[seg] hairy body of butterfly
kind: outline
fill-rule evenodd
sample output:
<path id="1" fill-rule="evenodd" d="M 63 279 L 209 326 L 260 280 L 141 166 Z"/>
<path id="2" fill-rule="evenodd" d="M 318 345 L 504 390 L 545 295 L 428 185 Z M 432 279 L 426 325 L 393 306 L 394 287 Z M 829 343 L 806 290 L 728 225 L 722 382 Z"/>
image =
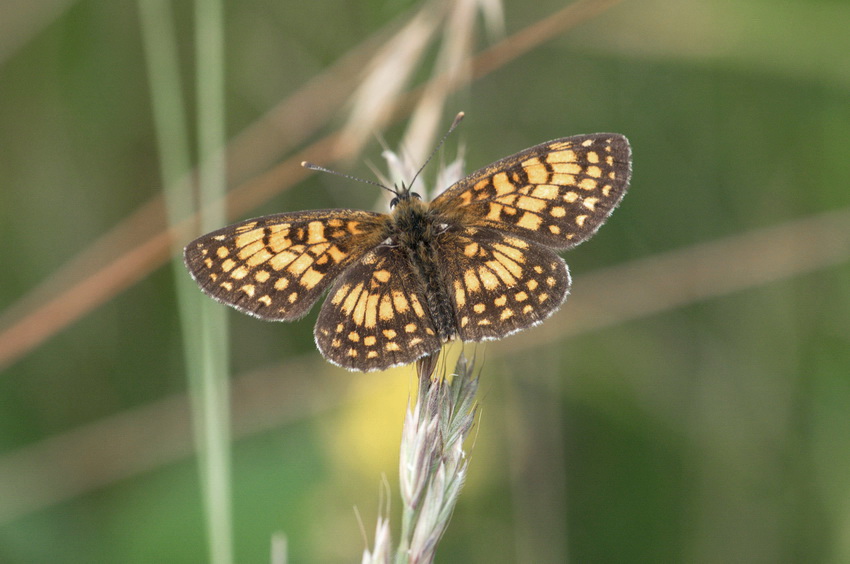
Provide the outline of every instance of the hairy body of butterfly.
<path id="1" fill-rule="evenodd" d="M 449 230 L 449 225 L 441 222 L 440 215 L 429 212 L 428 208 L 422 203 L 417 194 L 402 190 L 394 202 L 394 212 L 386 234 L 387 244 L 396 244 L 403 250 L 413 268 L 413 275 L 408 284 L 417 288 L 417 293 L 424 296 L 426 308 L 431 314 L 437 336 L 442 343 L 457 337 L 456 322 L 456 315 L 450 299 L 447 282 L 440 272 L 439 238 Z"/>
<path id="2" fill-rule="evenodd" d="M 554 251 L 568 249 L 592 236 L 621 200 L 629 183 L 631 156 L 627 140 L 619 134 L 593 134 L 554 140 L 507 157 L 464 178 L 428 204 L 404 186 L 396 191 L 390 215 L 343 209 L 296 212 L 267 216 L 239 223 L 201 237 L 186 247 L 184 261 L 201 288 L 215 299 L 263 319 L 290 320 L 303 316 L 329 287 L 314 333 L 318 348 L 329 361 L 349 369 L 369 371 L 407 363 L 437 351 L 450 340 L 477 341 L 500 338 L 539 323 L 558 309 L 569 293 L 570 277 L 566 264 Z"/>

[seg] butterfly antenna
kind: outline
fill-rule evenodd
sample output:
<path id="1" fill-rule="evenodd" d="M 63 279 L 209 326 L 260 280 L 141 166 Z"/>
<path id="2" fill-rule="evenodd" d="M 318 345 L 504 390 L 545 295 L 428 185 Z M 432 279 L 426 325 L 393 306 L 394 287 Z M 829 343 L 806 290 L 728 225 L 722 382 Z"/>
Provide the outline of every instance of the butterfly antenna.
<path id="1" fill-rule="evenodd" d="M 333 170 L 306 161 L 302 161 L 301 166 L 307 169 L 328 173 L 356 181 L 376 186 L 381 188 L 397 196 L 398 192 L 378 182 L 365 179 Z"/>
<path id="2" fill-rule="evenodd" d="M 409 185 L 411 188 L 418 177 L 433 158 L 449 136 L 456 128 L 465 116 L 464 112 L 459 112 L 454 119 L 448 130 L 443 136 L 432 152 L 421 167 L 413 177 Z"/>

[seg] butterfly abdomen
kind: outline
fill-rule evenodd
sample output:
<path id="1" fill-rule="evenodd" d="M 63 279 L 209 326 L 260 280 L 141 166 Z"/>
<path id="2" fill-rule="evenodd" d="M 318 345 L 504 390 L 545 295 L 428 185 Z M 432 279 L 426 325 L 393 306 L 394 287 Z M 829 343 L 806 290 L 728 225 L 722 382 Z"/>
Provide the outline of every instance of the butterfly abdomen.
<path id="1" fill-rule="evenodd" d="M 426 314 L 430 316 L 440 341 L 447 342 L 454 339 L 457 335 L 456 313 L 447 290 L 444 273 L 440 271 L 437 250 L 437 238 L 446 228 L 436 221 L 435 213 L 429 211 L 426 205 L 417 199 L 409 198 L 400 200 L 393 213 L 395 228 L 394 238 L 403 249 L 413 267 L 416 280 L 412 281 L 417 287 L 417 291 L 426 298 Z"/>
<path id="2" fill-rule="evenodd" d="M 439 271 L 435 247 L 423 241 L 416 248 L 412 249 L 411 258 L 424 284 L 424 292 L 430 313 L 439 338 L 443 342 L 447 342 L 455 338 L 457 334 L 456 321 L 456 315 L 445 286 L 443 273 Z"/>

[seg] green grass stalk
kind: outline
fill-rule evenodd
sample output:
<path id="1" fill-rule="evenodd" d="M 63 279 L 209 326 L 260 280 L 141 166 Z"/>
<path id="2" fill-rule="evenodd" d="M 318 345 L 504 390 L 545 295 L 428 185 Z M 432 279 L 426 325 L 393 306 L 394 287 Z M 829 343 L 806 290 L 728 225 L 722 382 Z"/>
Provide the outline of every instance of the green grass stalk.
<path id="1" fill-rule="evenodd" d="M 194 422 L 196 448 L 198 453 L 211 562 L 226 564 L 233 561 L 230 491 L 230 423 L 227 378 L 228 359 L 226 318 L 221 308 L 201 294 L 186 272 L 182 260 L 182 247 L 185 241 L 174 241 L 172 263 Z M 175 226 L 193 214 L 196 207 L 192 192 L 190 149 L 172 14 L 167 0 L 139 0 L 139 9 L 168 219 L 169 225 Z M 201 155 L 219 155 L 224 142 L 222 96 L 214 92 L 223 92 L 220 6 L 209 5 L 197 10 L 199 51 L 198 89 L 199 93 Z M 203 223 L 207 225 L 223 223 L 223 159 L 203 159 L 200 172 L 201 204 L 205 211 Z"/>
<path id="2" fill-rule="evenodd" d="M 204 298 L 200 311 L 201 315 L 202 368 L 199 380 L 191 383 L 191 391 L 196 440 L 201 458 L 201 474 L 204 479 L 204 502 L 211 560 L 215 564 L 229 564 L 234 561 L 232 533 L 230 419 L 228 332 L 225 310 L 217 303 Z M 226 144 L 224 90 L 224 17 L 222 0 L 196 0 L 195 7 L 196 50 L 195 54 L 199 164 L 198 171 L 202 231 L 208 231 L 225 224 L 226 169 L 224 148 Z"/>

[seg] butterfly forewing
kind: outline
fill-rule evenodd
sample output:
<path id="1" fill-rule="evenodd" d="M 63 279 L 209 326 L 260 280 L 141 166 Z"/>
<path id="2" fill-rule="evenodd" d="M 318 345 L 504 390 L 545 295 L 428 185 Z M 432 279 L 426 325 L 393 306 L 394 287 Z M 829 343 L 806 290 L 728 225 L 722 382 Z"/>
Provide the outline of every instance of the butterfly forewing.
<path id="1" fill-rule="evenodd" d="M 601 133 L 564 138 L 541 144 L 496 162 L 464 178 L 433 201 L 431 208 L 464 225 L 485 227 L 509 233 L 558 249 L 570 248 L 592 236 L 621 200 L 628 186 L 631 170 L 631 154 L 628 142 L 621 134 Z"/>
<path id="2" fill-rule="evenodd" d="M 188 245 L 184 252 L 184 260 L 192 276 L 207 294 L 246 313 L 268 320 L 291 320 L 305 315 L 335 278 L 349 265 L 378 244 L 387 216 L 370 212 L 338 209 L 288 213 L 267 216 L 238 223 L 200 237 Z"/>
<path id="3" fill-rule="evenodd" d="M 448 232 L 442 237 L 439 250 L 456 315 L 458 334 L 462 341 L 477 341 L 501 338 L 539 323 L 553 313 L 565 300 L 570 288 L 570 276 L 565 262 L 555 253 L 546 247 L 511 235 L 485 228 L 472 227 Z"/>
<path id="4" fill-rule="evenodd" d="M 315 329 L 316 343 L 323 355 L 332 362 L 345 368 L 364 371 L 376 370 L 409 363 L 426 354 L 438 351 L 441 346 L 417 276 L 405 250 L 395 245 L 381 245 L 356 262 L 334 283 L 320 312 Z"/>

